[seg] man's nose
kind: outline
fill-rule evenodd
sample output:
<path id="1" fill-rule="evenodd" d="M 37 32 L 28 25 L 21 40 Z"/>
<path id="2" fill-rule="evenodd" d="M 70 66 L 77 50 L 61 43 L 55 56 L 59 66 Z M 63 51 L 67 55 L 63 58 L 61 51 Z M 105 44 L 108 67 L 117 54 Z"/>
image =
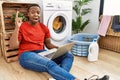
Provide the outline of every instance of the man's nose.
<path id="1" fill-rule="evenodd" d="M 40 14 L 36 13 L 33 15 L 37 16 Z"/>

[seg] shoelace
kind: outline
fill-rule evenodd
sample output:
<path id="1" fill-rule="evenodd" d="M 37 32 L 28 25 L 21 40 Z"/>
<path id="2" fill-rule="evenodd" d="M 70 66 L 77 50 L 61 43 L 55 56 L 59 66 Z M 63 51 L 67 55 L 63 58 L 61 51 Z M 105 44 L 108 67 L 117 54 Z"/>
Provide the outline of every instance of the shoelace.
<path id="1" fill-rule="evenodd" d="M 99 76 L 97 75 L 93 75 L 89 78 L 87 79 L 83 79 L 86 80 L 99 80 Z"/>

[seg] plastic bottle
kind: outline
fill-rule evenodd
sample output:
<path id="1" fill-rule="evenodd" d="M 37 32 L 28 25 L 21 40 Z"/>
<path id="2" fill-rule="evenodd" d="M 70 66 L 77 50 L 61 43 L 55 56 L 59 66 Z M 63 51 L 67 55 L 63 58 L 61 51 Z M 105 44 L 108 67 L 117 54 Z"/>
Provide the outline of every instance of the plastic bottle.
<path id="1" fill-rule="evenodd" d="M 88 61 L 97 61 L 98 59 L 99 47 L 97 42 L 95 41 L 93 41 L 90 45 L 88 51 L 89 49 L 88 53 L 89 51 L 88 57 Z"/>

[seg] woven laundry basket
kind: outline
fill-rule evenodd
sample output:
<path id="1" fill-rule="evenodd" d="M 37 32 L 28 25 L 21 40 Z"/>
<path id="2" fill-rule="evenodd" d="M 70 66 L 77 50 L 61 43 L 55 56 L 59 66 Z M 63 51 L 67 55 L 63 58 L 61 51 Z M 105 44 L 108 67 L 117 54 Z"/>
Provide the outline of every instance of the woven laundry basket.
<path id="1" fill-rule="evenodd" d="M 99 40 L 98 43 L 100 47 L 101 48 L 102 48 L 110 50 L 117 52 L 120 52 L 120 32 L 114 32 L 112 28 L 111 30 L 113 18 L 115 16 L 112 16 L 111 21 L 110 23 L 105 37 L 102 36 L 101 35 Z M 101 19 L 102 19 L 102 18 L 101 17 Z"/>
<path id="2" fill-rule="evenodd" d="M 71 51 L 72 53 L 72 54 L 80 56 L 88 56 L 88 50 L 89 46 L 93 41 L 96 42 L 98 41 L 99 37 L 99 35 L 97 34 L 81 33 L 77 34 L 75 34 L 71 36 L 71 38 L 67 41 L 72 42 L 76 42 L 74 46 L 73 46 Z"/>

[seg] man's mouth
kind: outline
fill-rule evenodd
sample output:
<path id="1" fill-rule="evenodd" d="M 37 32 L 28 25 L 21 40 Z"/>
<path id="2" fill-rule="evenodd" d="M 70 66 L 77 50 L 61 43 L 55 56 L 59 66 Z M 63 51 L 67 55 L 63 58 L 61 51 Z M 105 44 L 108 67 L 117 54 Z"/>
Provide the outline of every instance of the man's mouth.
<path id="1" fill-rule="evenodd" d="M 40 20 L 37 18 L 33 18 L 33 20 Z"/>

